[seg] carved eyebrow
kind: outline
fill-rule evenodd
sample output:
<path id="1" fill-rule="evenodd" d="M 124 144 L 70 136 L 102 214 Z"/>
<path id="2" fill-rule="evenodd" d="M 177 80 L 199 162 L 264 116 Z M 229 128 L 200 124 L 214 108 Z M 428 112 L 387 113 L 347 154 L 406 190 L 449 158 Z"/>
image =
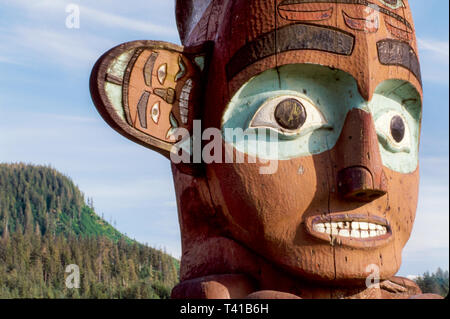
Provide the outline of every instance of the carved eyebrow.
<path id="1" fill-rule="evenodd" d="M 390 17 L 399 21 L 405 25 L 410 29 L 412 29 L 411 24 L 403 17 L 389 10 L 374 3 L 370 2 L 366 0 L 312 0 L 283 0 L 279 5 L 279 7 L 286 5 L 296 4 L 319 3 L 342 4 L 346 4 L 363 5 L 371 8 Z"/>
<path id="2" fill-rule="evenodd" d="M 390 66 L 393 65 L 404 67 L 414 74 L 422 86 L 422 84 L 420 65 L 418 58 L 415 52 L 411 46 L 407 43 L 396 40 L 390 39 L 385 39 L 377 42 L 378 57 L 381 64 Z"/>
<path id="3" fill-rule="evenodd" d="M 141 127 L 146 129 L 147 127 L 147 113 L 148 103 L 150 95 L 150 92 L 146 91 L 142 94 L 142 95 L 138 103 L 137 108 L 138 112 L 138 116 L 140 123 Z"/>
<path id="4" fill-rule="evenodd" d="M 154 52 L 152 52 L 145 65 L 143 70 L 144 74 L 144 77 L 146 85 L 151 87 L 152 85 L 152 75 L 155 63 L 158 56 L 158 53 Z"/>
<path id="5" fill-rule="evenodd" d="M 292 24 L 264 34 L 252 42 L 247 44 L 237 51 L 227 64 L 227 77 L 229 81 L 238 73 L 248 66 L 264 58 L 287 51 L 296 50 L 316 50 L 343 55 L 349 56 L 353 53 L 355 39 L 353 35 L 334 29 L 326 27 L 303 24 Z"/>

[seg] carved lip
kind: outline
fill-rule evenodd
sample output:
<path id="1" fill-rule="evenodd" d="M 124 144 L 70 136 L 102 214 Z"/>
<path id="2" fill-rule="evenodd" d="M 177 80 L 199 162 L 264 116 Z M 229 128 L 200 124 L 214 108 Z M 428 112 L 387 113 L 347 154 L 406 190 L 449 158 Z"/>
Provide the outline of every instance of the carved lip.
<path id="1" fill-rule="evenodd" d="M 368 18 L 364 17 L 362 18 L 356 17 L 352 17 L 344 11 L 342 11 L 345 23 L 348 27 L 354 30 L 360 31 L 364 31 L 370 33 L 374 33 L 378 31 L 379 27 L 379 18 L 378 11 L 374 18 Z"/>
<path id="2" fill-rule="evenodd" d="M 384 218 L 376 216 L 372 216 L 357 214 L 334 213 L 333 214 L 318 216 L 312 216 L 307 219 L 305 224 L 307 232 L 312 236 L 316 238 L 327 242 L 336 246 L 345 246 L 363 249 L 371 249 L 385 245 L 391 241 L 392 237 L 392 230 L 388 221 Z M 360 237 L 355 237 L 357 233 Z"/>
<path id="3" fill-rule="evenodd" d="M 322 21 L 331 18 L 333 11 L 333 7 L 329 7 L 325 9 L 315 10 L 308 10 L 308 4 L 293 4 L 289 5 L 281 5 L 278 7 L 278 11 L 281 17 L 287 20 L 294 21 Z"/>

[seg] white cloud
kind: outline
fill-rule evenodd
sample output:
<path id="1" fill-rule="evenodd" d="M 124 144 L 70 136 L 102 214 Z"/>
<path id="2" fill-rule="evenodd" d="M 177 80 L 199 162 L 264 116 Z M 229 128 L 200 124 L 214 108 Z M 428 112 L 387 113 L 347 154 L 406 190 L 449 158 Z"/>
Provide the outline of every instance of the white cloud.
<path id="1" fill-rule="evenodd" d="M 4 56 L 0 56 L 0 63 L 11 64 L 21 64 L 19 63 L 18 62 L 13 60 L 9 57 Z"/>
<path id="2" fill-rule="evenodd" d="M 34 65 L 38 59 L 40 64 L 58 64 L 68 68 L 79 68 L 80 64 L 85 65 L 91 65 L 99 56 L 99 48 L 104 48 L 113 46 L 113 42 L 100 37 L 71 32 L 62 28 L 58 31 L 46 29 L 20 26 L 1 33 L 0 37 L 0 41 L 4 44 L 0 44 L 0 48 L 5 55 L 4 58 L 5 62 Z"/>
<path id="3" fill-rule="evenodd" d="M 147 201 L 152 202 L 158 206 L 173 208 L 174 206 L 168 204 L 173 202 L 167 201 L 175 196 L 173 182 L 171 179 L 148 178 L 148 176 L 139 180 L 133 179 L 123 179 L 119 182 L 112 184 L 107 181 L 92 182 L 83 190 L 87 193 L 92 194 L 96 199 L 110 201 L 112 197 L 117 202 L 113 205 L 115 209 L 119 204 L 122 208 L 135 207 L 136 201 Z"/>
<path id="4" fill-rule="evenodd" d="M 123 13 L 123 3 L 119 6 L 115 5 L 109 1 L 97 1 L 89 6 L 81 5 L 81 1 L 57 0 L 38 0 L 34 1 L 24 0 L 16 0 L 12 1 L 6 1 L 7 4 L 20 7 L 30 13 L 30 20 L 37 20 L 46 17 L 47 19 L 51 18 L 55 20 L 63 21 L 70 14 L 65 10 L 69 4 L 77 5 L 80 9 L 80 16 L 83 25 L 90 25 L 95 24 L 125 30 L 134 31 L 165 36 L 178 36 L 175 24 L 168 23 L 163 25 L 153 23 L 146 21 L 140 20 L 135 17 L 128 17 L 122 14 L 114 13 L 115 10 Z M 161 1 L 150 1 L 133 1 L 133 7 L 137 10 L 144 6 L 146 10 L 150 10 L 156 6 Z M 160 3 L 158 7 L 166 8 L 168 4 L 162 5 Z"/>
<path id="5" fill-rule="evenodd" d="M 418 38 L 418 42 L 419 48 L 420 49 L 424 51 L 429 51 L 434 53 L 441 57 L 448 65 L 449 51 L 449 42 L 447 41 L 441 41 L 432 39 L 428 39 Z"/>
<path id="6" fill-rule="evenodd" d="M 406 277 L 410 280 L 414 280 L 413 281 L 419 278 L 419 276 L 415 275 L 409 275 Z"/>
<path id="7" fill-rule="evenodd" d="M 424 81 L 429 81 L 433 83 L 436 83 L 448 85 L 449 81 L 449 42 L 426 38 L 418 38 L 419 51 L 420 55 L 421 65 L 423 77 Z"/>
<path id="8" fill-rule="evenodd" d="M 114 7 L 109 1 L 102 1 L 87 5 L 79 5 L 80 9 L 81 29 L 69 29 L 64 25 L 67 16 L 66 7 L 71 1 L 61 0 L 40 0 L 34 1 L 16 0 L 14 1 L 6 1 L 6 4 L 21 10 L 24 16 L 21 20 L 12 21 L 8 26 L 0 29 L 0 63 L 33 65 L 38 58 L 41 64 L 52 64 L 72 69 L 87 65 L 91 66 L 101 54 L 124 40 L 117 37 L 117 33 L 129 31 L 138 34 L 148 34 L 149 39 L 157 35 L 163 38 L 178 39 L 178 35 L 175 23 L 160 24 L 139 19 L 135 17 L 137 9 L 127 13 L 134 16 L 127 17 L 124 11 L 124 5 Z M 155 6 L 155 3 L 147 3 L 147 7 Z M 76 4 L 81 1 L 72 1 Z"/>
<path id="9" fill-rule="evenodd" d="M 104 26 L 106 26 L 134 31 L 161 35 L 162 36 L 174 36 L 178 35 L 177 30 L 175 26 L 163 26 L 155 24 L 149 22 L 141 21 L 135 19 L 129 18 L 95 9 L 89 7 L 81 6 L 81 15 L 83 19 L 87 19 L 91 21 L 90 23 L 100 23 Z"/>

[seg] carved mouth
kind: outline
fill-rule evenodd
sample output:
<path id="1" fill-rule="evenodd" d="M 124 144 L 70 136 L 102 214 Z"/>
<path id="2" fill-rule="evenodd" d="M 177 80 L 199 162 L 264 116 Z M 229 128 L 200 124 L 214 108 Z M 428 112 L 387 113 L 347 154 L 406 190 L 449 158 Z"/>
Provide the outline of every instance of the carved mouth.
<path id="1" fill-rule="evenodd" d="M 383 245 L 390 241 L 392 235 L 392 231 L 387 220 L 383 218 L 375 216 L 344 214 L 332 214 L 323 216 L 314 216 L 309 218 L 306 223 L 308 233 L 317 238 L 335 244 L 360 248 L 371 248 Z"/>

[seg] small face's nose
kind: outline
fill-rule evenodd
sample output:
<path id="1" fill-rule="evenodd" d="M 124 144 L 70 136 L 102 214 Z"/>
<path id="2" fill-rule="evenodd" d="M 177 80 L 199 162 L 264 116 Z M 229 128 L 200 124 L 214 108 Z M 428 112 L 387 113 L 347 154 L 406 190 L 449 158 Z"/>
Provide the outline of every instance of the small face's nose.
<path id="1" fill-rule="evenodd" d="M 336 146 L 337 178 L 337 186 L 340 196 L 347 200 L 369 202 L 374 200 L 386 194 L 387 190 L 386 179 L 384 173 L 378 144 L 378 140 L 373 120 L 371 114 L 360 109 L 353 109 L 348 114 L 340 137 Z"/>

